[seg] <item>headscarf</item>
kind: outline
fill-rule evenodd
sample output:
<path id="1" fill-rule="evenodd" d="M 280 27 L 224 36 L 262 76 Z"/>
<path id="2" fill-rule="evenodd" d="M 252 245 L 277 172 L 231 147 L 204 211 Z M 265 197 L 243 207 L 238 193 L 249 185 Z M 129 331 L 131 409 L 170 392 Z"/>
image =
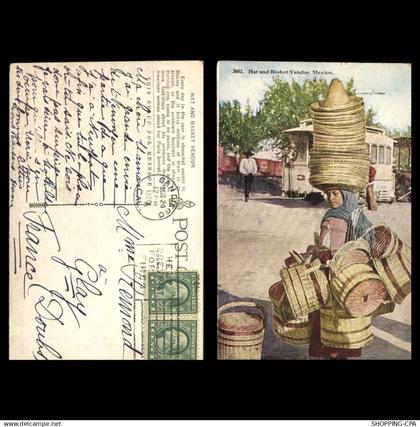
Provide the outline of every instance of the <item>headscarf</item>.
<path id="1" fill-rule="evenodd" d="M 363 213 L 362 209 L 358 207 L 358 203 L 354 193 L 348 190 L 339 190 L 343 197 L 343 203 L 341 207 L 329 209 L 324 215 L 323 220 L 332 217 L 342 219 L 348 223 L 348 227 L 346 241 L 354 240 L 362 236 L 372 224 Z M 373 232 L 371 231 L 363 237 L 371 243 L 372 243 L 373 237 Z"/>

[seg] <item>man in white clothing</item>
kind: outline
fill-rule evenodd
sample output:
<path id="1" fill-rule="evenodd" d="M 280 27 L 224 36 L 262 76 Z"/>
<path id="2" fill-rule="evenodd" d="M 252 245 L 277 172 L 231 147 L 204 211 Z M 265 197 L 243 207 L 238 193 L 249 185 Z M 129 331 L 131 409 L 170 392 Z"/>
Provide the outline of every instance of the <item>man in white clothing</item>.
<path id="1" fill-rule="evenodd" d="M 245 196 L 245 202 L 247 202 L 249 197 L 249 193 L 250 193 L 254 175 L 256 175 L 258 170 L 256 161 L 251 155 L 253 154 L 249 151 L 245 153 L 246 158 L 242 159 L 240 163 L 239 168 L 240 173 L 244 176 Z"/>

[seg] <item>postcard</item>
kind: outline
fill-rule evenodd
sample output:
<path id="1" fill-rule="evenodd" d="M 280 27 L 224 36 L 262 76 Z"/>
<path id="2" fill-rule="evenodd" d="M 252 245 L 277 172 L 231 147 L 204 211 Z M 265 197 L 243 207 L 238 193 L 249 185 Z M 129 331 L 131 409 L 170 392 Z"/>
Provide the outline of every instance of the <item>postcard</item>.
<path id="1" fill-rule="evenodd" d="M 76 359 L 155 360 L 202 359 L 203 272 L 203 66 L 200 61 L 150 61 L 144 62 L 30 63 L 10 64 L 10 74 L 9 273 L 9 359 L 59 360 Z"/>
<path id="2" fill-rule="evenodd" d="M 295 359 L 308 360 L 411 359 L 411 65 L 394 63 L 342 63 L 222 61 L 218 63 L 218 311 L 217 334 L 219 359 Z"/>

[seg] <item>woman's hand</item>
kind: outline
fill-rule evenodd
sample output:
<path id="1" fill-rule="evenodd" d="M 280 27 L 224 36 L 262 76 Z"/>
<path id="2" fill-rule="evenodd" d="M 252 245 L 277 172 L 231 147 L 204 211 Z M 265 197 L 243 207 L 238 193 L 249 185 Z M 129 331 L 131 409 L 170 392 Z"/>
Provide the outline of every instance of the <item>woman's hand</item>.
<path id="1" fill-rule="evenodd" d="M 331 251 L 328 249 L 324 249 L 320 251 L 318 257 L 322 264 L 326 264 L 328 262 L 326 261 L 332 260 L 333 257 Z"/>

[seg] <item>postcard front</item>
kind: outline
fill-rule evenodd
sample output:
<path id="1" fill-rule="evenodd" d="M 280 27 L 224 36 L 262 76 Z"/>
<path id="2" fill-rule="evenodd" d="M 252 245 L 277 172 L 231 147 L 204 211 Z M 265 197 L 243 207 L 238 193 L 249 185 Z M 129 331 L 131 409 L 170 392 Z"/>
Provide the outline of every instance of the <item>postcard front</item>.
<path id="1" fill-rule="evenodd" d="M 203 296 L 202 257 L 203 171 L 202 158 L 203 86 L 202 63 L 192 61 L 152 62 L 11 64 L 10 69 L 10 165 L 9 292 L 10 298 L 9 359 L 202 359 L 202 316 Z"/>
<path id="2" fill-rule="evenodd" d="M 218 70 L 218 325 L 218 359 L 300 359 L 304 360 L 371 359 L 411 359 L 411 64 L 385 63 L 342 63 L 221 61 Z"/>

